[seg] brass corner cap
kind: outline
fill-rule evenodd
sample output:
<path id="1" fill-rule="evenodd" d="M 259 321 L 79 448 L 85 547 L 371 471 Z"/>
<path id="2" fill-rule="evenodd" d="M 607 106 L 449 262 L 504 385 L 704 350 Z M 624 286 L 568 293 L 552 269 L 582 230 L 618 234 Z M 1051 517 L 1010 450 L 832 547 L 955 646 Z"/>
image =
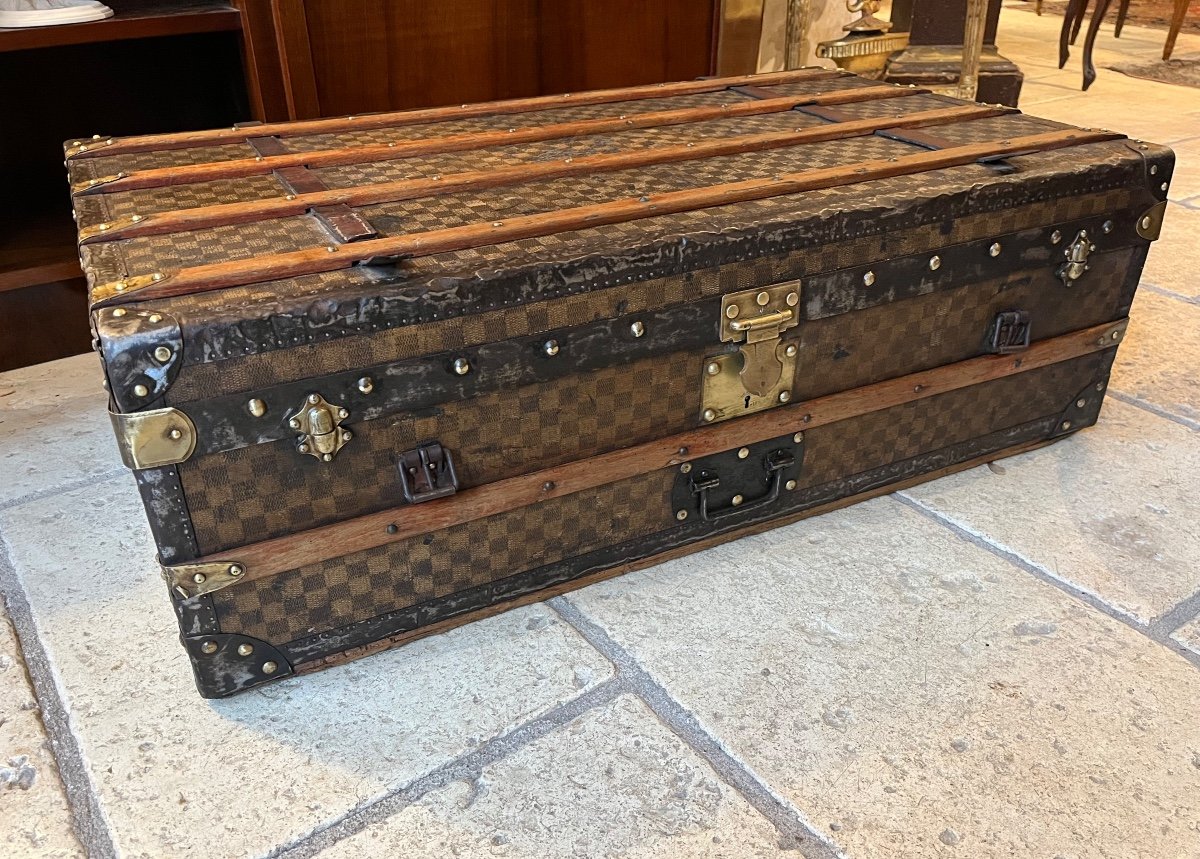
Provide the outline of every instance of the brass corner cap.
<path id="1" fill-rule="evenodd" d="M 196 449 L 197 435 L 195 425 L 185 413 L 175 408 L 165 408 L 124 414 L 110 411 L 110 418 L 117 440 L 120 454 L 125 465 L 136 470 L 176 464 L 186 461 Z"/>

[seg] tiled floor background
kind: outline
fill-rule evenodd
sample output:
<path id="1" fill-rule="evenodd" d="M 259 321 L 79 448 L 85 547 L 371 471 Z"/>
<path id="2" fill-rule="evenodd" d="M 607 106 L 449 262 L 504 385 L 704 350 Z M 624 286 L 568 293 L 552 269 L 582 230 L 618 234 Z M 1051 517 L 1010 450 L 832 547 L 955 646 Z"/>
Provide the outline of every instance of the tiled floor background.
<path id="1" fill-rule="evenodd" d="M 203 702 L 194 694 L 132 482 L 115 457 L 94 360 L 85 356 L 0 376 L 0 585 L 20 641 L 0 622 L 0 854 L 7 856 L 757 857 L 761 856 L 1200 857 L 1200 310 L 1200 91 L 1130 79 L 1102 67 L 1117 58 L 1156 56 L 1164 34 L 1129 27 L 1119 42 L 1102 35 L 1099 82 L 1083 96 L 1076 63 L 1058 72 L 1054 60 L 1055 19 L 1007 9 L 999 46 L 1026 71 L 1024 110 L 1075 124 L 1109 126 L 1176 147 L 1180 159 L 1164 234 L 1151 256 L 1101 424 L 1058 445 L 518 610 L 360 662 L 225 701 Z M 1176 55 L 1200 52 L 1200 37 L 1183 36 Z"/>

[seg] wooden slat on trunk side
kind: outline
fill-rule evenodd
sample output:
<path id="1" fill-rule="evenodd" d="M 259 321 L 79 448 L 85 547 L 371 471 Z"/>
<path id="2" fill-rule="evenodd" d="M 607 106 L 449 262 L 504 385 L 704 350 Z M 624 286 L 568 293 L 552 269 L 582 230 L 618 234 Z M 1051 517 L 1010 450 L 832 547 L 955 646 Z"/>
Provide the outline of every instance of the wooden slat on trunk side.
<path id="1" fill-rule="evenodd" d="M 314 248 L 186 268 L 175 272 L 156 272 L 99 285 L 92 289 L 92 309 L 114 304 L 192 294 L 343 269 L 371 259 L 424 256 L 607 225 L 821 189 L 843 187 L 869 181 L 970 164 L 980 159 L 1045 151 L 1123 138 L 1117 133 L 1071 129 L 1024 136 L 836 167 L 664 193 L 402 236 L 368 240 L 338 247 Z"/>
<path id="2" fill-rule="evenodd" d="M 521 162 L 502 168 L 443 175 L 437 179 L 422 178 L 292 194 L 286 197 L 176 210 L 113 223 L 104 232 L 82 229 L 80 243 L 84 244 L 201 229 L 304 214 L 310 210 L 330 205 L 364 206 L 502 187 L 575 175 L 583 175 L 760 151 L 864 136 L 888 129 L 923 127 L 1006 114 L 1009 109 L 969 104 L 891 117 L 860 119 L 786 132 L 772 132 L 721 139 L 707 142 L 567 158 L 549 162 Z M 287 168 L 279 172 L 282 177 L 289 171 L 303 168 Z"/>
<path id="3" fill-rule="evenodd" d="M 665 98 L 718 91 L 746 84 L 766 86 L 851 76 L 844 71 L 819 68 L 808 68 L 782 72 L 748 75 L 544 96 L 356 116 L 257 125 L 247 128 L 236 127 L 169 134 L 134 136 L 105 140 L 80 140 L 68 145 L 66 153 L 68 160 L 243 142 L 249 137 L 270 136 L 299 136 L 404 126 L 485 116 L 520 114 L 555 108 Z"/>
<path id="4" fill-rule="evenodd" d="M 258 157 L 135 171 L 92 185 L 84 182 L 72 191 L 76 197 L 261 175 L 298 166 L 314 168 L 392 161 L 414 156 L 449 153 L 659 127 L 664 127 L 722 119 L 784 112 L 805 104 L 840 104 L 905 97 L 929 92 L 888 85 L 697 108 L 687 108 L 515 129 L 511 131 L 476 132 L 401 141 L 395 143 L 269 154 Z"/>
<path id="5" fill-rule="evenodd" d="M 401 507 L 215 554 L 188 563 L 238 564 L 245 570 L 238 583 L 263 578 L 321 561 L 372 548 L 661 469 L 754 443 L 821 426 L 1055 364 L 1117 346 L 1123 338 L 1128 319 L 1038 342 L 1017 355 L 985 356 L 771 410 L 578 461 L 459 492 L 452 497 Z"/>

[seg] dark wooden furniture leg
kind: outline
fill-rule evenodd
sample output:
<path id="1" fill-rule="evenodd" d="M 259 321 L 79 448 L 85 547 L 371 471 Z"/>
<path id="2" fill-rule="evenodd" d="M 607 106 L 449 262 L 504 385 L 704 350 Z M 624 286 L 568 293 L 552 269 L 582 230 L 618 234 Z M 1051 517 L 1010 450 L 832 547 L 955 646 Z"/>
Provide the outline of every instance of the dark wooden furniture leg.
<path id="1" fill-rule="evenodd" d="M 1075 44 L 1081 29 L 1086 13 L 1087 2 L 1085 0 L 1079 6 L 1075 17 L 1071 25 L 1070 42 L 1073 46 Z"/>
<path id="2" fill-rule="evenodd" d="M 1059 69 L 1063 68 L 1069 58 L 1069 41 L 1074 42 L 1070 36 L 1072 25 L 1076 18 L 1082 16 L 1087 0 L 1069 0 L 1067 9 L 1065 13 L 1059 40 Z"/>
<path id="3" fill-rule="evenodd" d="M 1173 14 L 1163 52 L 1163 61 L 1169 60 L 1173 51 L 1176 40 L 1183 23 L 1189 4 L 1189 0 L 1175 0 Z"/>
<path id="4" fill-rule="evenodd" d="M 1083 90 L 1086 91 L 1096 79 L 1096 72 L 1093 60 L 1093 54 L 1094 44 L 1102 21 L 1112 0 L 1098 0 L 1097 6 L 1089 26 L 1085 42 L 1083 56 Z"/>
<path id="5" fill-rule="evenodd" d="M 1126 18 L 1130 2 L 1130 0 L 1121 0 L 1115 24 L 1114 37 L 1119 38 L 1121 34 Z"/>

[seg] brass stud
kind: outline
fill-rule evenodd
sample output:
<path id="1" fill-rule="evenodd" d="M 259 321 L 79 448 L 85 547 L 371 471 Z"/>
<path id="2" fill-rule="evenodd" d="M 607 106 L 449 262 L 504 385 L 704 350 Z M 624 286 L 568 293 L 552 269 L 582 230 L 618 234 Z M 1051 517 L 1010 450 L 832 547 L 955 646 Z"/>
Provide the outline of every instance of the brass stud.
<path id="1" fill-rule="evenodd" d="M 289 420 L 289 427 L 292 429 L 297 430 L 301 428 L 301 421 L 297 418 L 293 418 Z"/>
<path id="2" fill-rule="evenodd" d="M 97 229 L 102 232 L 110 229 L 110 225 L 106 222 L 102 222 L 97 225 Z"/>
<path id="3" fill-rule="evenodd" d="M 1114 222 L 1111 220 L 1106 220 L 1102 226 L 1102 231 L 1107 234 L 1111 233 L 1114 228 Z"/>
<path id="4" fill-rule="evenodd" d="M 173 354 L 172 350 L 165 346 L 158 346 L 154 352 L 154 356 L 160 363 L 164 363 L 170 360 Z"/>
<path id="5" fill-rule="evenodd" d="M 458 375 L 465 375 L 471 370 L 470 365 L 467 359 L 459 356 L 453 363 L 453 371 Z"/>
<path id="6" fill-rule="evenodd" d="M 269 675 L 275 673 L 278 668 L 278 664 L 274 661 L 267 661 L 262 666 L 263 673 Z"/>
<path id="7" fill-rule="evenodd" d="M 343 420 L 349 417 L 349 413 L 347 409 L 343 408 L 339 408 L 338 413 L 338 417 Z"/>
<path id="8" fill-rule="evenodd" d="M 728 319 L 734 319 L 740 314 L 740 308 L 736 304 L 732 304 L 727 307 L 725 314 Z"/>
<path id="9" fill-rule="evenodd" d="M 644 323 L 640 320 L 635 320 L 630 327 L 630 331 L 635 338 L 639 338 L 643 336 L 645 332 L 645 328 Z"/>
<path id="10" fill-rule="evenodd" d="M 374 389 L 374 382 L 370 377 L 364 376 L 357 381 L 357 388 L 362 394 L 367 395 L 372 393 Z"/>
<path id="11" fill-rule="evenodd" d="M 935 255 L 930 258 L 928 265 L 929 265 L 930 270 L 937 271 L 941 266 L 941 261 L 940 256 Z"/>
<path id="12" fill-rule="evenodd" d="M 245 657 L 250 655 L 255 651 L 252 645 L 248 643 L 242 643 L 237 648 L 238 655 Z"/>
<path id="13" fill-rule="evenodd" d="M 1069 430 L 1072 426 L 1072 421 L 1063 421 L 1061 425 L 1061 429 L 1065 431 L 1065 430 Z"/>
<path id="14" fill-rule="evenodd" d="M 183 436 L 182 431 L 176 428 L 172 428 L 168 434 L 170 439 L 175 440 L 180 440 Z"/>
<path id="15" fill-rule="evenodd" d="M 308 453 L 310 449 L 309 444 L 300 444 L 298 447 L 298 451 L 301 453 Z"/>
<path id="16" fill-rule="evenodd" d="M 242 566 L 236 564 L 230 565 L 227 572 L 231 576 L 236 578 L 244 574 L 245 570 Z"/>
<path id="17" fill-rule="evenodd" d="M 152 314 L 148 317 L 148 321 L 153 324 L 156 324 L 162 321 L 162 316 L 158 314 Z"/>
<path id="18" fill-rule="evenodd" d="M 1082 398 L 1076 401 L 1076 407 L 1082 409 L 1087 405 L 1087 400 Z"/>
<path id="19" fill-rule="evenodd" d="M 680 467 L 680 471 L 685 474 L 690 473 L 693 467 L 691 463 L 683 463 Z"/>
<path id="20" fill-rule="evenodd" d="M 327 252 L 331 253 L 335 253 L 337 251 L 337 247 L 334 245 L 330 245 L 326 247 Z"/>
<path id="21" fill-rule="evenodd" d="M 869 287 L 873 285 L 876 281 L 876 274 L 872 271 L 867 271 L 863 276 L 863 283 Z"/>
<path id="22" fill-rule="evenodd" d="M 157 282 L 161 281 L 164 277 L 163 273 L 156 272 L 151 274 L 151 279 L 153 282 Z"/>
<path id="23" fill-rule="evenodd" d="M 734 506 L 738 506 L 742 504 L 745 498 L 740 494 L 738 494 L 733 496 L 730 503 Z"/>
<path id="24" fill-rule="evenodd" d="M 118 280 L 114 285 L 114 287 L 117 292 L 121 292 L 125 291 L 127 287 L 127 283 L 123 280 Z"/>
<path id="25" fill-rule="evenodd" d="M 146 397 L 149 392 L 148 388 L 142 384 L 136 384 L 133 389 L 134 394 L 138 397 Z"/>
<path id="26" fill-rule="evenodd" d="M 1164 192 L 1168 191 L 1169 185 L 1167 182 L 1163 182 L 1160 186 L 1160 190 Z"/>
<path id="27" fill-rule="evenodd" d="M 323 462 L 328 462 L 332 461 L 333 455 L 330 453 L 326 453 L 321 456 Z"/>
<path id="28" fill-rule="evenodd" d="M 311 404 L 317 404 L 322 400 L 319 394 L 314 393 L 307 396 L 307 401 Z"/>
<path id="29" fill-rule="evenodd" d="M 757 294 L 755 299 L 757 304 L 760 306 L 766 306 L 770 300 L 769 292 L 763 291 Z"/>
<path id="30" fill-rule="evenodd" d="M 702 415 L 703 420 L 706 422 L 710 422 L 714 420 L 716 416 L 715 410 L 711 409 L 705 409 Z"/>
<path id="31" fill-rule="evenodd" d="M 790 491 L 796 489 L 797 485 L 797 481 L 793 479 L 785 482 L 785 488 Z"/>
<path id="32" fill-rule="evenodd" d="M 713 361 L 706 364 L 706 373 L 711 376 L 719 375 L 720 371 L 720 367 L 719 362 Z"/>
<path id="33" fill-rule="evenodd" d="M 211 655 L 217 651 L 218 647 L 217 643 L 212 640 L 208 640 L 203 642 L 200 649 L 205 654 Z"/>
<path id="34" fill-rule="evenodd" d="M 293 201 L 297 198 L 295 194 L 288 194 L 286 195 L 285 196 L 285 200 L 289 201 Z"/>
<path id="35" fill-rule="evenodd" d="M 341 436 L 343 441 L 350 441 L 352 438 L 352 432 L 348 430 L 342 430 Z"/>
<path id="36" fill-rule="evenodd" d="M 738 450 L 737 455 L 739 459 L 745 459 L 749 456 L 750 452 L 747 447 L 743 447 Z"/>
<path id="37" fill-rule="evenodd" d="M 798 303 L 799 298 L 798 293 L 792 292 L 787 295 L 785 300 L 787 305 L 790 307 L 795 307 Z"/>
<path id="38" fill-rule="evenodd" d="M 1158 165 L 1150 165 L 1149 171 L 1151 175 L 1156 175 L 1158 171 Z"/>
<path id="39" fill-rule="evenodd" d="M 1120 339 L 1121 333 L 1119 330 L 1114 330 L 1111 335 L 1111 339 L 1115 341 Z"/>
<path id="40" fill-rule="evenodd" d="M 1140 220 L 1140 225 L 1142 229 L 1148 229 L 1151 225 L 1152 222 L 1150 216 L 1145 216 Z"/>
<path id="41" fill-rule="evenodd" d="M 994 242 L 989 248 L 989 255 L 992 257 L 998 257 L 1002 250 L 1002 245 L 998 242 Z"/>
<path id="42" fill-rule="evenodd" d="M 496 222 L 492 222 L 492 226 L 497 228 L 502 226 L 504 224 L 500 221 L 494 221 Z"/>
<path id="43" fill-rule="evenodd" d="M 1062 232 L 1058 230 L 1054 230 L 1050 237 L 1052 244 L 1056 244 L 1060 243 L 1063 237 Z"/>
<path id="44" fill-rule="evenodd" d="M 543 345 L 543 351 L 547 356 L 552 357 L 556 356 L 560 350 L 559 343 L 555 340 L 552 339 L 547 341 Z"/>
<path id="45" fill-rule="evenodd" d="M 779 402 L 784 403 L 788 402 L 790 399 L 790 393 L 787 391 L 783 391 L 779 393 L 778 398 Z"/>
<path id="46" fill-rule="evenodd" d="M 797 348 L 794 344 L 790 344 L 785 347 L 785 355 L 788 357 L 794 357 L 797 353 Z"/>
<path id="47" fill-rule="evenodd" d="M 803 432 L 798 432 L 793 435 L 792 439 L 794 443 L 801 443 L 803 440 Z"/>
<path id="48" fill-rule="evenodd" d="M 1094 387 L 1097 392 L 1101 392 L 1104 390 L 1105 384 L 1102 382 L 1098 382 Z"/>
<path id="49" fill-rule="evenodd" d="M 194 583 L 199 584 L 203 584 L 206 580 L 206 575 L 203 573 L 198 572 L 192 576 Z"/>
<path id="50" fill-rule="evenodd" d="M 678 521 L 683 521 L 687 519 L 689 514 L 687 510 L 680 510 L 676 512 L 675 516 Z"/>
<path id="51" fill-rule="evenodd" d="M 116 317 L 124 317 L 127 312 L 125 308 L 117 308 L 113 310 L 112 316 Z"/>
<path id="52" fill-rule="evenodd" d="M 399 529 L 397 525 L 391 522 L 385 529 L 388 534 L 391 535 L 398 533 Z"/>
<path id="53" fill-rule="evenodd" d="M 130 219 L 132 223 L 138 223 L 143 220 L 143 216 L 139 214 L 133 214 Z"/>

